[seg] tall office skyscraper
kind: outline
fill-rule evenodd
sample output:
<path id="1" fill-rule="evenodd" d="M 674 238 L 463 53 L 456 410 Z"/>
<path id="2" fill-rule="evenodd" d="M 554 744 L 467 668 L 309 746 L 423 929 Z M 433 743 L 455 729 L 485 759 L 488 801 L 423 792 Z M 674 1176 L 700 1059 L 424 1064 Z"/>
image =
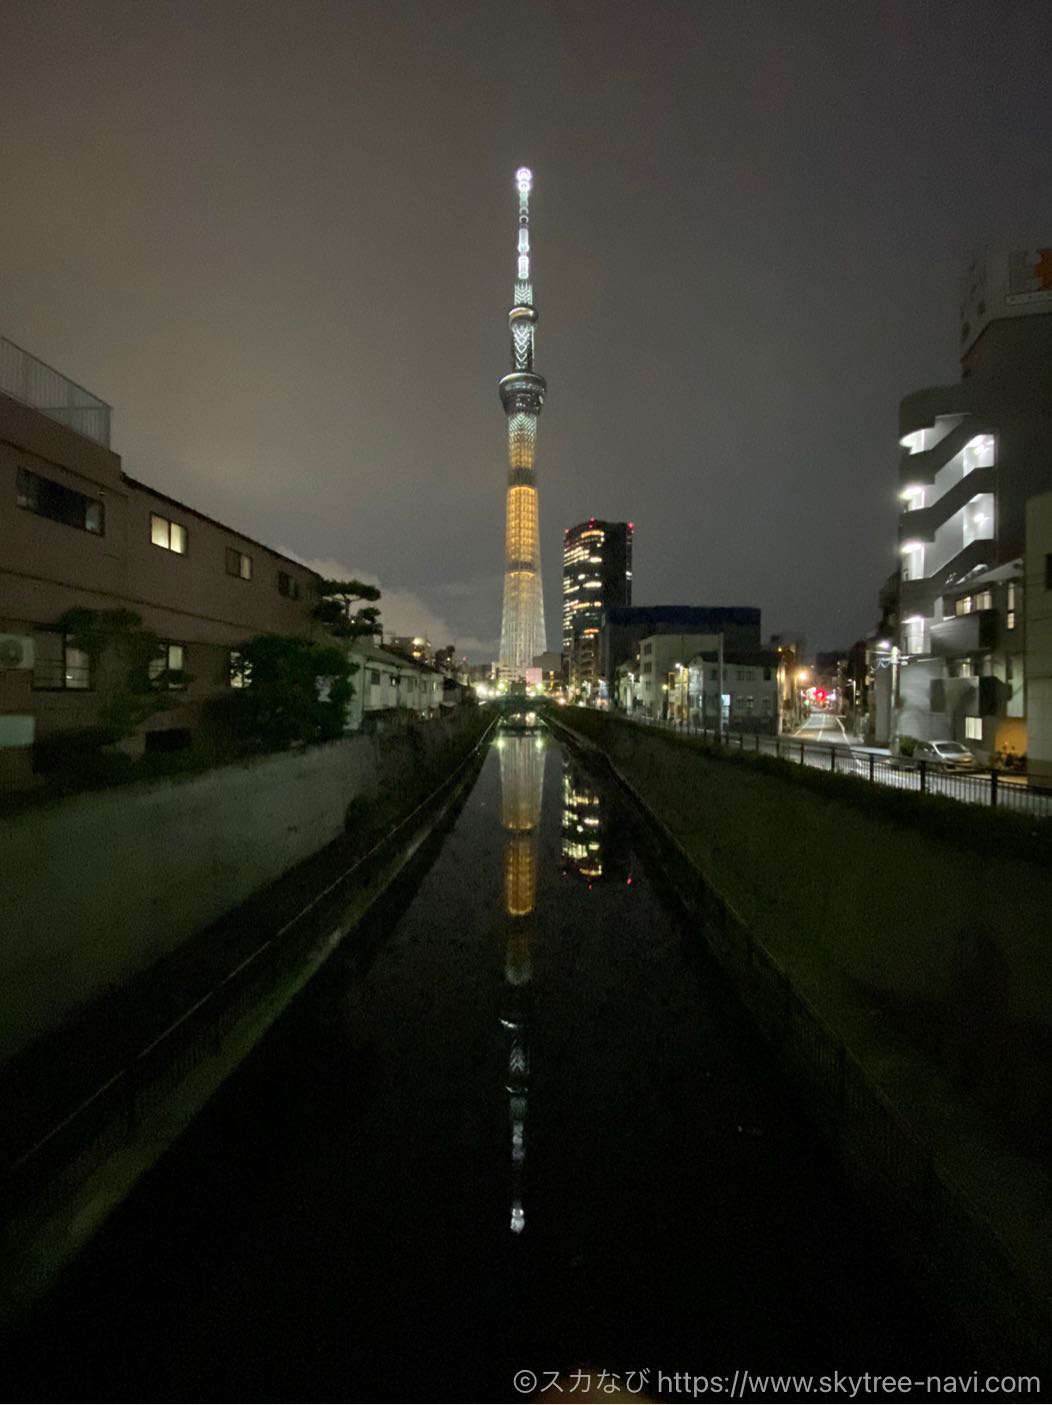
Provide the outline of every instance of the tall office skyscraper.
<path id="1" fill-rule="evenodd" d="M 529 200 L 533 174 L 523 167 L 516 172 L 519 205 L 517 263 L 514 303 L 509 313 L 512 371 L 501 380 L 498 388 L 507 418 L 509 458 L 506 518 L 506 555 L 499 669 L 503 676 L 519 677 L 546 648 L 540 563 L 538 503 L 534 464 L 537 422 L 547 390 L 545 379 L 533 371 L 536 316 L 530 271 Z"/>
<path id="2" fill-rule="evenodd" d="M 596 696 L 600 680 L 599 633 L 604 611 L 610 607 L 631 605 L 633 523 L 590 520 L 567 530 L 564 534 L 563 561 L 563 649 L 567 657 L 568 673 L 571 690 Z"/>

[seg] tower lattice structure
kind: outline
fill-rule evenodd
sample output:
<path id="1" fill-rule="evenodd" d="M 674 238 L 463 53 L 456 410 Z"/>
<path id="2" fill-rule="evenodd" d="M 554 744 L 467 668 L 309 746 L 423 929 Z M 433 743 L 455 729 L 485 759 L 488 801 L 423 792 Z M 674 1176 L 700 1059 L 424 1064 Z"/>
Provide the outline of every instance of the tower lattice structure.
<path id="1" fill-rule="evenodd" d="M 535 451 L 538 420 L 547 388 L 545 379 L 534 371 L 535 331 L 538 318 L 534 305 L 530 268 L 529 201 L 533 174 L 525 167 L 515 173 L 519 204 L 517 262 L 514 303 L 509 313 L 512 370 L 498 385 L 507 420 L 509 466 L 507 487 L 505 572 L 499 668 L 504 677 L 519 677 L 546 648 L 540 557 L 538 500 L 535 472 Z"/>

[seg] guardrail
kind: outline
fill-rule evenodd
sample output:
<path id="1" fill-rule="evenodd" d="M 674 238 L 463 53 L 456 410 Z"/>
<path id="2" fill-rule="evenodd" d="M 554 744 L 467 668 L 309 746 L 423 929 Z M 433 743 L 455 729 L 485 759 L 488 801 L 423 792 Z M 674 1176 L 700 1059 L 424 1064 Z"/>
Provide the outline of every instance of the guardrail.
<path id="1" fill-rule="evenodd" d="M 1043 817 L 1052 815 L 1052 790 L 1031 785 L 1014 772 L 987 770 L 948 771 L 928 761 L 894 758 L 846 741 L 840 745 L 811 741 L 796 735 L 720 731 L 687 723 L 632 717 L 635 723 L 695 737 L 729 749 L 775 757 L 867 781 L 925 794 L 935 794 L 966 803 Z"/>
<path id="2" fill-rule="evenodd" d="M 111 406 L 50 366 L 4 337 L 0 337 L 0 391 L 28 405 L 78 433 L 108 448 L 110 443 Z"/>

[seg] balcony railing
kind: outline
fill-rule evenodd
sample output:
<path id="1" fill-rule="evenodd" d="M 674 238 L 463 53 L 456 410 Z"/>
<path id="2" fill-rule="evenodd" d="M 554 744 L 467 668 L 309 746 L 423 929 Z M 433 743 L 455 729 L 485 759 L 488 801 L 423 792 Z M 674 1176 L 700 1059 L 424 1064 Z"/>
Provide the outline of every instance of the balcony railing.
<path id="1" fill-rule="evenodd" d="M 31 407 L 89 439 L 108 448 L 110 444 L 110 427 L 111 407 L 103 401 L 9 340 L 0 336 L 0 392 Z"/>

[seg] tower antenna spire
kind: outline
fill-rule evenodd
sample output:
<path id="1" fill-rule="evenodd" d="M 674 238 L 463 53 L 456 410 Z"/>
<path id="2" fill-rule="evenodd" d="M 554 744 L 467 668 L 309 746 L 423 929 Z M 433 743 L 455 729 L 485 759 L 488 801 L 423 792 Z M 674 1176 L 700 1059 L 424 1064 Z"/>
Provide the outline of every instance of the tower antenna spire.
<path id="1" fill-rule="evenodd" d="M 533 302 L 531 267 L 529 198 L 534 180 L 530 168 L 520 167 L 515 176 L 519 204 L 515 296 L 509 315 L 511 338 L 511 372 L 501 380 L 499 390 L 507 419 L 509 468 L 507 489 L 505 575 L 499 667 L 502 677 L 520 678 L 546 646 L 540 564 L 538 499 L 535 474 L 536 427 L 547 388 L 545 380 L 534 371 L 536 312 Z"/>

